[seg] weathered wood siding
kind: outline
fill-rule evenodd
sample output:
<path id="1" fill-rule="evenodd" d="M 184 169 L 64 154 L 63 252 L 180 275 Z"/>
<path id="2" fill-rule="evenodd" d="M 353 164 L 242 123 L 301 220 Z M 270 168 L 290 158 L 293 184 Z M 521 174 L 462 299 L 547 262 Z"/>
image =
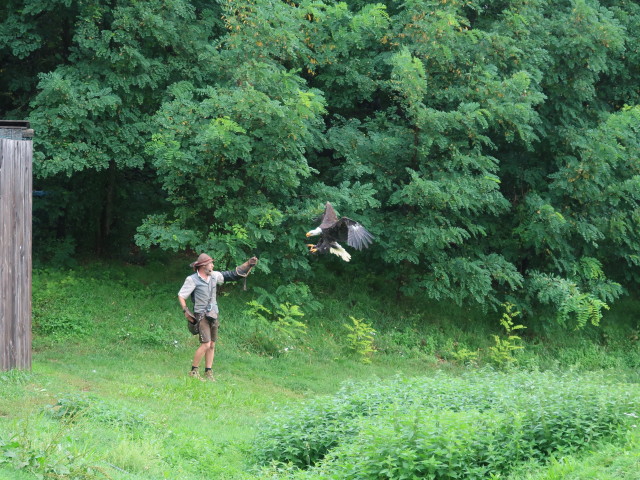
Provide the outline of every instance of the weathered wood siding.
<path id="1" fill-rule="evenodd" d="M 23 369 L 31 369 L 31 320 L 32 308 L 31 304 L 32 292 L 31 288 L 32 262 L 31 258 L 32 192 L 32 140 L 13 140 L 0 138 L 0 371 L 16 368 Z"/>

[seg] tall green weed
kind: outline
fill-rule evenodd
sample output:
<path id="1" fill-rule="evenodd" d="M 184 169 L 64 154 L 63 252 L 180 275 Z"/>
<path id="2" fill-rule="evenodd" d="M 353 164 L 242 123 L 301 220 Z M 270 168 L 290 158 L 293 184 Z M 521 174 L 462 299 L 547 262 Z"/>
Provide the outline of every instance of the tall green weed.
<path id="1" fill-rule="evenodd" d="M 348 332 L 346 336 L 347 346 L 348 350 L 357 355 L 363 363 L 371 363 L 371 358 L 375 351 L 374 343 L 374 339 L 377 332 L 370 324 L 363 319 L 358 319 L 350 315 L 351 324 L 347 323 L 344 326 Z"/>
<path id="2" fill-rule="evenodd" d="M 514 333 L 518 330 L 526 328 L 522 325 L 515 325 L 515 319 L 522 313 L 514 309 L 514 305 L 506 302 L 503 306 L 505 311 L 499 321 L 505 332 L 504 336 L 492 335 L 496 345 L 489 347 L 489 357 L 493 363 L 500 367 L 513 365 L 517 361 L 514 352 L 524 349 L 521 337 Z"/>
<path id="3" fill-rule="evenodd" d="M 37 414 L 17 425 L 13 432 L 5 435 L 0 435 L 0 467 L 10 467 L 17 471 L 28 473 L 39 479 L 48 479 L 67 478 L 77 480 L 91 480 L 103 477 L 92 464 L 93 458 L 90 451 L 74 440 L 77 422 L 82 417 L 79 412 L 58 422 L 48 422 L 42 418 L 42 414 Z"/>

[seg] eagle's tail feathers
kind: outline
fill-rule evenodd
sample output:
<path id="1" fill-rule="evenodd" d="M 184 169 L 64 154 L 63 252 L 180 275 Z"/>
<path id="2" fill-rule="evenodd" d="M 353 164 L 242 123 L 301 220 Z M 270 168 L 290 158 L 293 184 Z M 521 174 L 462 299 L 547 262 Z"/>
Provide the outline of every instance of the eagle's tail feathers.
<path id="1" fill-rule="evenodd" d="M 329 249 L 330 253 L 334 254 L 338 256 L 344 260 L 344 261 L 349 262 L 351 258 L 351 255 L 340 245 L 338 243 L 334 243 Z"/>

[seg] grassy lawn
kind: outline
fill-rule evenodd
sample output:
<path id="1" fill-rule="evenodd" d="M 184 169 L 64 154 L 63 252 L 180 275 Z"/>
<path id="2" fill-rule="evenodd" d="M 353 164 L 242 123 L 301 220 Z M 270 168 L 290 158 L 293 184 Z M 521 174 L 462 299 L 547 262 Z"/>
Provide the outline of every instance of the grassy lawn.
<path id="1" fill-rule="evenodd" d="M 270 358 L 235 350 L 220 341 L 216 361 L 217 382 L 213 383 L 197 381 L 186 376 L 195 344 L 195 338 L 188 338 L 184 345 L 173 349 L 129 348 L 123 345 L 96 345 L 90 342 L 78 344 L 69 342 L 44 349 L 35 353 L 32 373 L 6 375 L 0 400 L 0 430 L 4 439 L 17 434 L 23 446 L 32 441 L 34 451 L 46 449 L 47 444 L 73 437 L 68 454 L 86 457 L 90 464 L 103 469 L 112 478 L 205 478 L 250 478 L 245 458 L 258 423 L 276 409 L 288 408 L 309 397 L 332 393 L 346 380 L 390 376 L 402 371 L 399 365 L 364 365 L 353 358 L 328 362 L 301 352 L 282 358 Z M 52 407 L 61 402 L 78 407 L 78 417 L 51 417 Z M 419 365 L 408 362 L 406 372 L 410 374 L 424 373 Z"/>

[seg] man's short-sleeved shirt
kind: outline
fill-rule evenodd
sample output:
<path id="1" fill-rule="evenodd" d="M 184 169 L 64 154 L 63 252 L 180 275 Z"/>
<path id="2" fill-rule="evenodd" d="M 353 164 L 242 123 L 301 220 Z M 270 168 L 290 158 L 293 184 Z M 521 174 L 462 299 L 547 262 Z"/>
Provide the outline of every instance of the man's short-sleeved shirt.
<path id="1" fill-rule="evenodd" d="M 182 298 L 186 300 L 193 294 L 194 307 L 194 313 L 202 313 L 211 311 L 218 314 L 217 297 L 217 285 L 224 283 L 224 278 L 221 272 L 217 271 L 213 271 L 211 275 L 208 279 L 203 279 L 197 272 L 187 277 L 178 294 Z"/>

